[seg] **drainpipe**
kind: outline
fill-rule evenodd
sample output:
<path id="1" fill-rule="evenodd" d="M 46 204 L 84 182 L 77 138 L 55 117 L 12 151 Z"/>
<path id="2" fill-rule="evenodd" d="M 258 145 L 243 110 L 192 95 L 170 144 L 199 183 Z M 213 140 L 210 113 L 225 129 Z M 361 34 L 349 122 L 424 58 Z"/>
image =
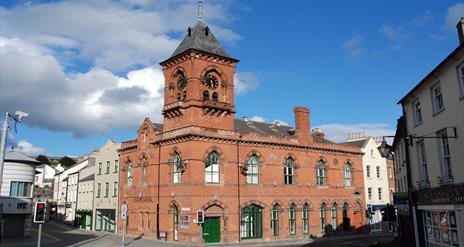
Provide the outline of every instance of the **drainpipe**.
<path id="1" fill-rule="evenodd" d="M 410 216 L 409 216 L 413 223 L 414 229 L 414 242 L 416 247 L 420 246 L 419 243 L 419 239 L 418 228 L 416 212 L 416 207 L 411 204 L 413 204 L 412 189 L 411 173 L 409 152 L 410 150 L 409 145 L 410 147 L 409 141 L 410 141 L 407 137 L 403 137 L 406 149 L 406 168 L 407 176 L 408 194 L 409 208 Z M 407 123 L 406 113 L 404 107 L 404 105 L 402 105 L 403 116 L 404 126 L 403 124 L 404 130 L 404 131 L 406 135 L 401 134 L 403 135 L 401 136 L 408 136 Z"/>
<path id="2" fill-rule="evenodd" d="M 161 143 L 159 143 L 158 154 L 158 166 L 157 189 L 157 204 L 156 208 L 157 228 L 157 239 L 160 239 L 159 220 L 159 214 L 160 192 L 160 175 L 161 157 Z"/>
<path id="3" fill-rule="evenodd" d="M 239 135 L 240 140 L 237 140 L 237 198 L 238 220 L 238 242 L 242 241 L 241 240 L 241 220 L 240 195 L 240 148 L 239 144 L 242 137 L 242 135 Z"/>

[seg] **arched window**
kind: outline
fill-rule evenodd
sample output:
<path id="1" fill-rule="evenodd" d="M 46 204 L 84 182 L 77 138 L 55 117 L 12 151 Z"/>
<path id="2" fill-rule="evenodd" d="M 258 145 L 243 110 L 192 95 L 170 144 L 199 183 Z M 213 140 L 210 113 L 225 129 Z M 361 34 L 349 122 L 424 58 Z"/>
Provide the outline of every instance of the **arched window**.
<path id="1" fill-rule="evenodd" d="M 296 234 L 296 206 L 293 202 L 290 206 L 289 211 L 289 227 L 290 235 L 292 235 Z"/>
<path id="2" fill-rule="evenodd" d="M 209 91 L 204 91 L 203 94 L 203 100 L 206 100 L 204 101 L 209 100 Z"/>
<path id="3" fill-rule="evenodd" d="M 262 238 L 262 208 L 256 205 L 251 205 L 246 207 L 241 210 L 241 233 L 240 235 L 242 239 Z"/>
<path id="4" fill-rule="evenodd" d="M 176 152 L 175 151 L 172 162 L 173 166 L 173 183 L 181 183 L 182 171 L 182 161 L 180 155 Z"/>
<path id="5" fill-rule="evenodd" d="M 321 232 L 325 232 L 326 224 L 326 204 L 324 203 L 322 203 L 320 209 L 320 222 Z"/>
<path id="6" fill-rule="evenodd" d="M 351 169 L 351 165 L 348 163 L 346 163 L 344 169 L 344 183 L 345 187 L 351 187 L 352 183 Z"/>
<path id="7" fill-rule="evenodd" d="M 287 184 L 294 184 L 294 168 L 295 170 L 294 160 L 290 157 L 285 161 L 284 172 L 284 183 Z"/>
<path id="8" fill-rule="evenodd" d="M 345 202 L 343 206 L 342 212 L 343 222 L 343 226 L 345 230 L 348 230 L 350 226 L 350 220 L 348 216 L 348 213 L 349 207 L 348 203 Z"/>
<path id="9" fill-rule="evenodd" d="M 337 229 L 338 222 L 337 219 L 337 205 L 335 202 L 332 207 L 331 213 L 332 221 L 332 229 L 335 230 Z"/>
<path id="10" fill-rule="evenodd" d="M 174 204 L 173 209 L 173 240 L 177 241 L 179 238 L 179 229 L 178 231 L 179 225 L 179 216 L 178 209 Z"/>
<path id="11" fill-rule="evenodd" d="M 278 236 L 279 234 L 279 210 L 280 206 L 278 204 L 274 204 L 273 208 L 272 206 L 271 217 L 271 225 L 273 236 Z"/>
<path id="12" fill-rule="evenodd" d="M 219 183 L 219 174 L 220 176 L 219 169 L 219 155 L 216 151 L 212 151 L 208 156 L 206 161 L 205 168 L 205 179 L 206 183 Z"/>
<path id="13" fill-rule="evenodd" d="M 258 184 L 259 180 L 259 163 L 258 158 L 257 156 L 253 154 L 248 158 L 246 166 L 247 166 L 247 174 L 246 172 L 247 178 L 247 183 L 250 184 Z"/>
<path id="14" fill-rule="evenodd" d="M 128 186 L 132 186 L 133 177 L 132 164 L 130 163 L 128 163 L 127 168 L 127 184 Z"/>
<path id="15" fill-rule="evenodd" d="M 212 96 L 212 100 L 217 102 L 218 100 L 218 93 L 217 92 L 213 92 Z"/>
<path id="16" fill-rule="evenodd" d="M 306 234 L 309 232 L 309 204 L 307 203 L 305 203 L 302 209 L 302 219 L 303 233 Z"/>
<path id="17" fill-rule="evenodd" d="M 320 186 L 324 186 L 326 183 L 325 164 L 323 160 L 319 160 L 317 164 L 316 170 L 317 169 L 316 173 L 317 177 L 317 185 Z"/>

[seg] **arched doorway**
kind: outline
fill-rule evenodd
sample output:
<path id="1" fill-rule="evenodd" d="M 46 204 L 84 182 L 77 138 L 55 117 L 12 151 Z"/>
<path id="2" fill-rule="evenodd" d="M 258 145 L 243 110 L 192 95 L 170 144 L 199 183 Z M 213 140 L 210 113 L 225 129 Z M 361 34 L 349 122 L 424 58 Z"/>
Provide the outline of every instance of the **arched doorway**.
<path id="1" fill-rule="evenodd" d="M 350 219 L 348 215 L 349 210 L 349 206 L 347 202 L 345 202 L 342 209 L 343 225 L 343 229 L 345 230 L 349 230 L 350 228 L 351 222 L 350 224 Z"/>
<path id="2" fill-rule="evenodd" d="M 223 209 L 217 205 L 212 205 L 205 210 L 205 215 L 207 215 L 208 216 L 204 218 L 204 222 L 202 230 L 203 240 L 204 238 L 205 243 L 217 243 L 221 241 L 221 218 L 223 211 Z"/>

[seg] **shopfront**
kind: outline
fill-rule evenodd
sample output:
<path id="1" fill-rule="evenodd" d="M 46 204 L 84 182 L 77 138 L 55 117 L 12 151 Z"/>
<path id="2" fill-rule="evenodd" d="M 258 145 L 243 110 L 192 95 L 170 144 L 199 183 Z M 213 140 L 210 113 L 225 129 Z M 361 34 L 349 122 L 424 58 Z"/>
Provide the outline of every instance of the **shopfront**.
<path id="1" fill-rule="evenodd" d="M 464 185 L 456 185 L 458 186 L 443 187 L 418 191 L 417 196 L 418 221 L 420 221 L 419 227 L 421 242 L 427 247 L 433 247 L 437 246 L 442 247 L 455 247 L 457 246 L 464 247 Z"/>

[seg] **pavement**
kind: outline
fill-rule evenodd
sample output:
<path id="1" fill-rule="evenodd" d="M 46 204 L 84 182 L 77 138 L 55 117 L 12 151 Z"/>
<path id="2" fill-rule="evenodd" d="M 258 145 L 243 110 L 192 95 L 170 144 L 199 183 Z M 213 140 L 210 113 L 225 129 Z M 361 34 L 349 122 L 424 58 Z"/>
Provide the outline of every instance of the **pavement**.
<path id="1" fill-rule="evenodd" d="M 96 247 L 121 246 L 121 236 L 115 234 L 89 231 L 74 228 L 59 222 L 53 221 L 43 223 L 41 246 L 52 247 L 81 247 Z M 334 247 L 341 246 L 364 247 L 380 246 L 383 247 L 398 247 L 397 243 L 393 242 L 393 233 L 381 233 L 379 234 L 358 234 L 339 236 L 324 237 L 312 239 L 308 238 L 267 242 L 244 242 L 232 244 L 209 244 L 206 246 L 240 246 L 244 247 L 251 246 L 261 246 L 265 247 L 269 246 L 302 247 Z M 202 245 L 187 245 L 157 240 L 149 238 L 135 237 L 126 237 L 125 246 L 130 247 L 156 246 L 163 247 L 198 246 Z M 25 246 L 23 247 L 37 246 L 38 228 L 35 223 L 31 237 L 27 237 L 10 239 L 3 239 L 0 245 L 0 247 L 7 247 Z"/>

